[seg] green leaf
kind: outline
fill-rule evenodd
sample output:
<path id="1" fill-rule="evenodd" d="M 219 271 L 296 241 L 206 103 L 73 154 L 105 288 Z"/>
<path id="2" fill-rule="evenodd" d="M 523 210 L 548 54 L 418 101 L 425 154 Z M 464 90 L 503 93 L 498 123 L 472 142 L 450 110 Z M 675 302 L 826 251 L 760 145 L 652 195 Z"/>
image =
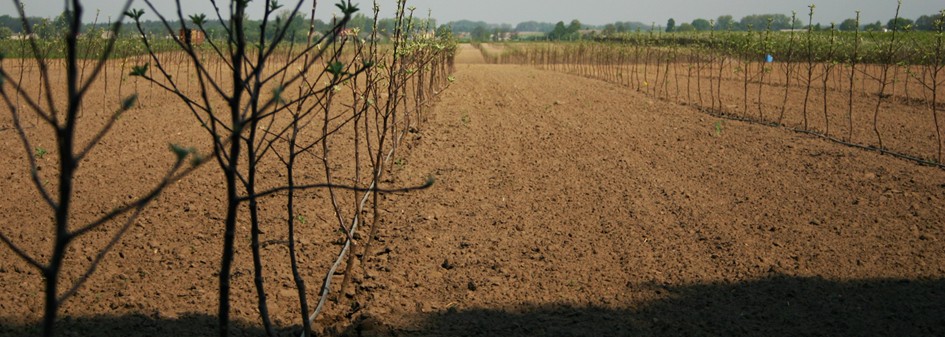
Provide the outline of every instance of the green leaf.
<path id="1" fill-rule="evenodd" d="M 43 158 L 48 152 L 47 150 L 41 147 L 37 146 L 35 147 L 34 148 L 34 156 L 39 159 L 43 159 Z"/>
<path id="2" fill-rule="evenodd" d="M 344 64 L 339 61 L 336 61 L 332 63 L 326 68 L 327 71 L 331 73 L 336 77 L 337 77 L 341 76 L 344 72 Z"/>
<path id="3" fill-rule="evenodd" d="M 341 11 L 345 16 L 350 16 L 359 11 L 358 7 L 355 5 L 351 4 L 350 0 L 348 0 L 346 4 L 345 1 L 341 1 L 337 4 L 336 5 Z"/>
<path id="4" fill-rule="evenodd" d="M 192 22 L 196 25 L 198 26 L 202 26 L 206 21 L 206 15 L 201 13 L 201 14 L 194 15 L 190 15 L 189 17 Z"/>
<path id="5" fill-rule="evenodd" d="M 139 20 L 144 13 L 144 9 L 132 9 L 124 13 L 127 16 L 135 20 Z"/>

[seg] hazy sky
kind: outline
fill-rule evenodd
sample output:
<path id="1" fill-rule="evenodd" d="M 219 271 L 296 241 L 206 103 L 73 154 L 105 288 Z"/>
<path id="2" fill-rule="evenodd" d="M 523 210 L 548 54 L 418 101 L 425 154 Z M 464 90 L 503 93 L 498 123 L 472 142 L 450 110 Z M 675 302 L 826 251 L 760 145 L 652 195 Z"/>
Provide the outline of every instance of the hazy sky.
<path id="1" fill-rule="evenodd" d="M 709 19 L 728 14 L 733 15 L 736 20 L 749 14 L 777 13 L 790 15 L 791 11 L 797 11 L 800 16 L 806 16 L 810 3 L 816 4 L 815 22 L 831 23 L 855 16 L 855 10 L 861 10 L 863 22 L 888 21 L 895 13 L 897 0 L 677 0 L 652 0 L 642 1 L 620 0 L 408 0 L 408 6 L 415 6 L 419 14 L 426 16 L 428 9 L 433 11 L 433 16 L 442 23 L 464 19 L 494 23 L 515 23 L 532 20 L 550 22 L 578 20 L 588 24 L 602 24 L 617 21 L 635 21 L 665 25 L 668 18 L 674 18 L 678 23 L 687 22 L 699 17 Z M 921 15 L 935 13 L 945 8 L 945 0 L 903 0 L 902 17 L 914 19 Z M 101 10 L 100 21 L 106 21 L 109 16 L 115 18 L 125 0 L 83 0 L 87 15 L 85 20 L 91 21 L 97 10 Z M 64 8 L 64 0 L 23 0 L 28 15 L 51 17 L 58 15 Z M 213 10 L 208 0 L 183 0 L 185 15 Z M 334 7 L 335 0 L 320 0 L 318 4 L 317 16 L 326 19 L 338 10 Z M 165 15 L 173 15 L 173 0 L 152 0 Z M 378 0 L 384 16 L 391 16 L 397 0 Z M 0 14 L 16 15 L 12 0 L 0 0 Z M 253 0 L 251 16 L 256 17 L 261 15 L 263 0 Z M 371 1 L 352 1 L 361 3 L 362 12 L 370 12 Z M 145 8 L 144 0 L 134 0 L 133 8 Z M 311 0 L 306 0 L 303 6 L 305 14 L 310 12 Z M 297 0 L 280 0 L 284 4 L 295 4 Z M 230 3 L 226 0 L 218 0 L 217 3 Z"/>

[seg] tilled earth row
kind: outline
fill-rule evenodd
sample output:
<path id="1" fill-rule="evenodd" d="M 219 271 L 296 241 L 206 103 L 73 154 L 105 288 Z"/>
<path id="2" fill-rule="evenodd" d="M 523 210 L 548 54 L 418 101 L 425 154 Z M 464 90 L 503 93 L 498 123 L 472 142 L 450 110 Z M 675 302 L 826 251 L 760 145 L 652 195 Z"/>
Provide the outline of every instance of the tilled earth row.
<path id="1" fill-rule="evenodd" d="M 385 252 L 373 258 L 363 323 L 351 329 L 363 334 L 428 335 L 750 335 L 781 336 L 812 335 L 942 335 L 945 328 L 945 172 L 776 128 L 715 119 L 693 109 L 663 102 L 603 82 L 523 67 L 475 64 L 475 50 L 464 49 L 455 86 L 445 93 L 423 131 L 424 135 L 402 169 L 402 177 L 433 173 L 439 178 L 434 190 L 395 197 L 390 208 L 398 220 L 384 229 Z"/>

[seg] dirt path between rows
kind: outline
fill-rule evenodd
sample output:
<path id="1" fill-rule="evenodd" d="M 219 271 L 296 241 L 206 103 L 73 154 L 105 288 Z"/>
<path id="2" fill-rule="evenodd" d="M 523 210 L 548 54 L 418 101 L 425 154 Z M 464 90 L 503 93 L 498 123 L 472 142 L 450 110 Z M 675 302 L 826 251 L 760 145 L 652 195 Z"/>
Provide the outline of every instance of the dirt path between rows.
<path id="1" fill-rule="evenodd" d="M 794 336 L 799 335 L 944 335 L 945 323 L 945 171 L 837 145 L 780 129 L 714 119 L 689 108 L 658 101 L 607 83 L 524 67 L 479 64 L 475 48 L 461 48 L 455 86 L 446 91 L 421 132 L 423 137 L 395 171 L 400 178 L 434 174 L 438 180 L 433 190 L 388 198 L 391 222 L 382 231 L 378 256 L 371 257 L 364 289 L 364 321 L 350 332 L 366 335 L 714 335 Z"/>

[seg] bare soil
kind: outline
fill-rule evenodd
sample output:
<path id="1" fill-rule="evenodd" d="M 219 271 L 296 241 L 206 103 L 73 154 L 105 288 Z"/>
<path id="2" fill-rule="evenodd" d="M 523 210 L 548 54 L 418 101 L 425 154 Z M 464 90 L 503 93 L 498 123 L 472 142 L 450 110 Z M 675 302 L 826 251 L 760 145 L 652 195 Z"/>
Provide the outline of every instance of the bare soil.
<path id="1" fill-rule="evenodd" d="M 376 288 L 365 311 L 370 331 L 380 322 L 397 335 L 883 335 L 936 335 L 945 332 L 945 245 L 942 241 L 945 228 L 945 172 L 834 144 L 781 129 L 714 119 L 693 109 L 660 101 L 604 82 L 523 67 L 496 65 L 459 65 L 458 84 L 444 93 L 421 141 L 407 161 L 404 172 L 436 172 L 439 184 L 434 191 L 397 197 L 393 209 L 401 211 L 399 225 L 384 232 L 389 253 L 375 257 Z"/>
<path id="2" fill-rule="evenodd" d="M 931 162 L 940 162 L 940 151 L 945 144 L 936 130 L 936 118 L 932 113 L 932 92 L 903 70 L 893 66 L 888 72 L 889 79 L 882 103 L 878 105 L 882 67 L 874 64 L 858 65 L 851 98 L 849 67 L 833 66 L 826 72 L 824 64 L 815 63 L 809 92 L 807 88 L 807 64 L 792 64 L 790 81 L 785 75 L 787 64 L 772 65 L 727 59 L 723 69 L 718 60 L 699 63 L 686 63 L 686 57 L 680 56 L 680 62 L 670 63 L 653 60 L 646 64 L 595 67 L 587 64 L 555 64 L 545 68 L 602 80 L 633 88 L 650 96 L 684 105 L 700 107 L 735 116 L 817 132 L 834 138 L 868 147 L 885 149 Z M 941 130 L 942 109 L 945 105 L 938 99 L 938 122 Z M 501 53 L 494 48 L 483 47 L 487 54 L 494 55 Z M 917 74 L 923 71 L 921 67 L 914 66 L 909 70 Z M 759 73 L 762 66 L 768 70 L 763 80 Z M 945 88 L 939 87 L 938 97 L 945 95 Z M 825 72 L 828 78 L 825 91 L 823 80 Z M 742 69 L 748 69 L 747 80 L 745 74 Z"/>
<path id="3" fill-rule="evenodd" d="M 430 173 L 438 179 L 431 190 L 388 196 L 376 248 L 356 277 L 357 293 L 340 299 L 317 325 L 324 333 L 368 336 L 669 335 L 797 336 L 878 335 L 945 336 L 945 171 L 775 128 L 723 120 L 607 82 L 521 66 L 485 65 L 476 50 L 464 45 L 457 61 L 456 83 L 446 91 L 392 169 L 393 185 L 410 185 Z M 169 190 L 141 219 L 82 290 L 63 307 L 65 336 L 177 336 L 213 334 L 215 321 L 216 279 L 222 236 L 222 189 L 217 172 L 208 166 Z M 157 94 L 136 113 L 126 117 L 89 164 L 97 176 L 83 176 L 79 219 L 92 218 L 127 195 L 143 191 L 172 159 L 166 143 L 196 144 L 205 137 L 186 112 L 168 108 Z M 7 128 L 0 132 L 0 143 L 9 150 L 0 154 L 0 229 L 39 256 L 51 245 L 40 198 L 31 189 L 16 134 Z M 3 246 L 0 259 L 0 336 L 35 335 L 42 310 L 42 278 Z M 336 251 L 330 217 L 323 219 L 324 196 L 313 194 L 307 208 L 315 225 L 302 236 L 304 270 L 313 297 L 326 262 Z M 260 336 L 247 246 L 240 247 L 234 282 L 234 316 L 237 335 Z M 298 322 L 291 278 L 283 268 L 267 270 L 275 324 L 288 329 Z M 73 246 L 76 254 L 102 245 L 110 232 L 104 230 Z M 285 255 L 277 230 L 267 232 L 269 258 Z M 280 219 L 277 203 L 264 216 Z M 82 269 L 66 270 L 67 279 Z M 246 226 L 237 235 L 248 236 Z"/>

